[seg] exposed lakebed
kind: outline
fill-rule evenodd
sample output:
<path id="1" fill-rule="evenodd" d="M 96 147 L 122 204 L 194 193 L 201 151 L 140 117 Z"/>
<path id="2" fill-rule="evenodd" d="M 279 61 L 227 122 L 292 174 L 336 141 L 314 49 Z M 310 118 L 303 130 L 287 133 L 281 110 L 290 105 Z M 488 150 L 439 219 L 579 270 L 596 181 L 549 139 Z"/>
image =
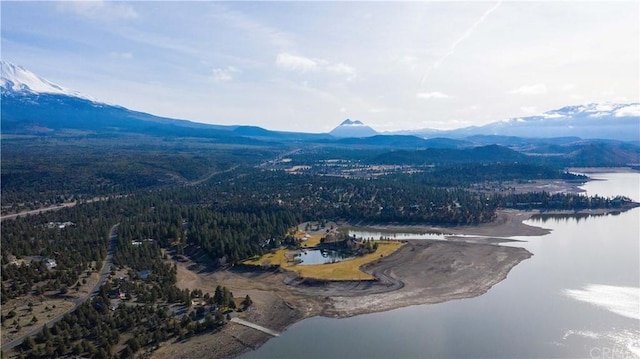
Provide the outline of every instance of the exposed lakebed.
<path id="1" fill-rule="evenodd" d="M 596 216 L 570 216 L 529 219 L 525 224 L 551 229 L 548 235 L 516 238 L 527 242 L 512 242 L 506 246 L 523 247 L 534 254 L 532 258 L 519 264 L 509 273 L 508 277 L 482 296 L 432 305 L 420 305 L 341 319 L 314 317 L 295 324 L 279 337 L 271 340 L 257 350 L 246 354 L 243 358 L 300 357 L 315 358 L 338 357 L 354 358 L 477 357 L 566 357 L 628 358 L 636 357 L 640 351 L 640 295 L 639 232 L 640 209 L 636 208 L 626 212 Z M 583 188 L 591 195 L 611 196 L 621 194 L 640 201 L 640 175 L 636 173 L 593 174 L 602 181 L 588 182 Z"/>

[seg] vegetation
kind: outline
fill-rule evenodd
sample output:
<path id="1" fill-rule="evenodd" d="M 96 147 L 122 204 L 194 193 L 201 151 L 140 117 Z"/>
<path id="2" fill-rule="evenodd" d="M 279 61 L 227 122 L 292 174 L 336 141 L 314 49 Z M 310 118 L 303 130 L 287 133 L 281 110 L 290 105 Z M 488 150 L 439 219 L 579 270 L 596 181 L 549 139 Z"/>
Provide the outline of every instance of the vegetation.
<path id="1" fill-rule="evenodd" d="M 403 243 L 396 241 L 375 241 L 376 250 L 350 259 L 326 264 L 308 265 L 301 265 L 293 259 L 293 253 L 285 248 L 275 250 L 262 256 L 257 256 L 253 258 L 243 261 L 243 264 L 263 267 L 276 266 L 297 273 L 300 277 L 324 280 L 370 280 L 374 278 L 371 275 L 364 272 L 360 269 L 361 266 L 391 254 L 401 247 Z"/>
<path id="2" fill-rule="evenodd" d="M 453 152 L 440 151 L 442 163 L 435 165 L 420 152 L 392 153 L 362 149 L 341 155 L 344 151 L 325 149 L 294 153 L 289 164 L 305 165 L 311 169 L 293 174 L 284 170 L 281 160 L 271 162 L 283 148 L 212 144 L 203 139 L 185 144 L 177 140 L 129 142 L 113 151 L 113 139 L 93 139 L 89 147 L 82 138 L 67 146 L 46 137 L 33 142 L 3 141 L 1 178 L 3 214 L 70 201 L 78 201 L 78 205 L 2 222 L 1 299 L 3 304 L 28 298 L 65 298 L 81 287 L 91 273 L 99 272 L 109 250 L 109 229 L 119 222 L 118 236 L 113 248 L 113 274 L 96 295 L 50 328 L 45 327 L 37 337 L 27 339 L 19 349 L 25 357 L 56 357 L 70 354 L 88 357 L 129 357 L 173 338 L 179 339 L 201 332 L 215 330 L 226 323 L 228 311 L 248 309 L 252 304 L 251 297 L 237 298 L 221 282 L 212 294 L 176 288 L 177 269 L 167 258 L 193 254 L 208 256 L 212 265 L 224 268 L 240 263 L 259 265 L 278 265 L 305 277 L 333 280 L 372 279 L 358 268 L 398 249 L 402 243 L 383 241 L 359 242 L 333 234 L 325 225 L 329 220 L 368 223 L 424 224 L 447 226 L 469 225 L 493 221 L 499 208 L 554 210 L 575 210 L 599 208 L 623 209 L 631 204 L 628 198 L 589 197 L 575 194 L 525 193 L 497 190 L 507 182 L 549 179 L 580 181 L 585 179 L 552 166 L 518 161 L 477 161 L 476 156 L 485 156 L 487 149 L 466 152 L 472 162 L 446 160 Z M 326 246 L 348 251 L 355 258 L 332 264 L 297 265 L 285 253 L 305 247 Z M 30 311 L 19 322 L 15 311 L 7 311 L 2 318 L 3 328 L 17 329 L 22 326 L 45 324 Z M 326 232 L 302 242 L 299 233 L 290 229 L 310 220 Z M 498 157 L 520 159 L 520 155 L 493 148 Z"/>

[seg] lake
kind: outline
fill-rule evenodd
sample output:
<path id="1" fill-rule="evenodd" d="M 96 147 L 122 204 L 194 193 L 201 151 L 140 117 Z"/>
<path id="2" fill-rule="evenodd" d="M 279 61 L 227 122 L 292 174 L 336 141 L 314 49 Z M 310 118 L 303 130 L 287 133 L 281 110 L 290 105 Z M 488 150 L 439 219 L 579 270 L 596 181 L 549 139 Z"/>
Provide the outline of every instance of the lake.
<path id="1" fill-rule="evenodd" d="M 315 317 L 296 323 L 280 336 L 269 341 L 257 350 L 246 354 L 241 358 L 454 358 L 522 358 L 575 357 L 604 359 L 640 357 L 640 207 L 621 214 L 575 218 L 568 216 L 529 220 L 529 224 L 552 229 L 552 234 L 538 237 L 513 237 L 527 241 L 507 244 L 527 248 L 534 256 L 515 267 L 504 281 L 479 297 L 431 305 L 423 305 L 341 319 Z M 605 196 L 624 195 L 640 202 L 640 174 L 634 173 L 590 174 L 601 181 L 590 181 L 583 187 L 588 193 Z"/>

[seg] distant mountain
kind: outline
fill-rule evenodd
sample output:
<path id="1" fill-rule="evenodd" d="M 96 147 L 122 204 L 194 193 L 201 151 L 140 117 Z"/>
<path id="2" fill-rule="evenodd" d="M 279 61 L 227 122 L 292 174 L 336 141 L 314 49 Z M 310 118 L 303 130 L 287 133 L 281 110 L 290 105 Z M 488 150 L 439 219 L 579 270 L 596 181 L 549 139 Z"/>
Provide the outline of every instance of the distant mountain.
<path id="1" fill-rule="evenodd" d="M 366 125 L 358 120 L 353 120 L 347 119 L 338 126 L 328 133 L 334 137 L 343 138 L 360 138 L 374 136 L 378 134 L 374 129 Z"/>
<path id="2" fill-rule="evenodd" d="M 332 144 L 365 147 L 379 147 L 406 148 L 422 149 L 427 148 L 446 148 L 453 149 L 473 146 L 474 144 L 468 141 L 460 140 L 456 139 L 440 138 L 424 139 L 416 136 L 408 135 L 376 135 L 368 137 L 354 137 L 342 138 L 331 141 L 323 141 Z"/>
<path id="3" fill-rule="evenodd" d="M 119 106 L 103 103 L 83 94 L 68 89 L 40 77 L 26 69 L 2 60 L 1 65 L 0 92 L 2 97 L 1 116 L 2 133 L 54 136 L 58 135 L 69 136 L 109 136 L 133 133 L 154 136 L 187 137 L 209 138 L 218 142 L 232 143 L 272 144 L 276 142 L 300 141 L 311 141 L 334 138 L 327 134 L 315 134 L 273 131 L 256 126 L 222 125 L 206 124 L 189 121 L 156 116 L 146 113 L 135 111 Z"/>
<path id="4" fill-rule="evenodd" d="M 27 70 L 20 66 L 15 65 L 6 61 L 1 61 L 0 91 L 4 94 L 10 92 L 14 93 L 33 94 L 55 94 L 81 98 L 91 100 L 93 99 L 78 92 L 67 89 L 42 78 Z"/>
<path id="5" fill-rule="evenodd" d="M 92 98 L 50 82 L 19 66 L 3 61 L 1 65 L 0 90 L 2 100 L 1 113 L 1 125 L 3 134 L 68 135 L 103 136 L 117 134 L 135 133 L 156 136 L 189 137 L 205 137 L 228 143 L 261 143 L 261 141 L 240 136 L 231 132 L 239 126 L 223 126 L 202 124 L 188 121 L 160 117 L 96 101 Z"/>
<path id="6" fill-rule="evenodd" d="M 468 163 L 472 162 L 479 163 L 528 161 L 529 157 L 518 152 L 502 146 L 494 145 L 489 145 L 470 148 L 459 149 L 443 148 L 430 148 L 414 151 L 400 150 L 384 153 L 372 159 L 372 163 L 381 164 L 408 165 L 424 165 L 448 163 Z"/>
<path id="7" fill-rule="evenodd" d="M 476 126 L 446 131 L 438 131 L 429 129 L 397 132 L 399 134 L 411 134 L 427 138 L 436 136 L 443 137 L 462 138 L 479 135 L 490 135 L 540 138 L 577 137 L 584 139 L 609 139 L 623 141 L 640 141 L 640 103 L 630 103 L 628 104 L 592 104 L 564 107 L 560 109 L 549 111 L 537 116 L 521 117 L 495 122 L 482 126 Z"/>
<path id="8" fill-rule="evenodd" d="M 312 143 L 320 146 L 373 148 L 378 147 L 410 150 L 431 149 L 462 149 L 497 144 L 518 152 L 554 161 L 559 160 L 572 163 L 590 163 L 604 165 L 638 165 L 640 161 L 640 104 L 596 104 L 566 107 L 537 116 L 511 119 L 478 127 L 471 127 L 449 131 L 427 130 L 380 134 L 360 121 L 347 119 L 328 134 L 319 134 L 273 131 L 255 126 L 228 126 L 207 124 L 161 117 L 99 102 L 90 97 L 65 88 L 40 77 L 22 67 L 2 61 L 0 88 L 2 103 L 0 116 L 2 133 L 47 136 L 116 136 L 130 133 L 166 137 L 197 137 L 223 143 L 267 145 L 290 143 Z M 446 156 L 443 151 L 438 156 Z"/>

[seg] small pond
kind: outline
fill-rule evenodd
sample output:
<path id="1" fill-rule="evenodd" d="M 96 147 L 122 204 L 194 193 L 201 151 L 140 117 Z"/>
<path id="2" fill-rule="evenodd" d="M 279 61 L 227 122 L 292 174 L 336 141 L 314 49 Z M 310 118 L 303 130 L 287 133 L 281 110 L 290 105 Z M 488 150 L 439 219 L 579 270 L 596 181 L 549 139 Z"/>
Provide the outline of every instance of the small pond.
<path id="1" fill-rule="evenodd" d="M 352 258 L 349 254 L 339 251 L 327 249 L 312 249 L 308 250 L 301 250 L 300 253 L 295 255 L 294 258 L 302 262 L 298 264 L 304 265 L 323 264 L 337 262 Z"/>

